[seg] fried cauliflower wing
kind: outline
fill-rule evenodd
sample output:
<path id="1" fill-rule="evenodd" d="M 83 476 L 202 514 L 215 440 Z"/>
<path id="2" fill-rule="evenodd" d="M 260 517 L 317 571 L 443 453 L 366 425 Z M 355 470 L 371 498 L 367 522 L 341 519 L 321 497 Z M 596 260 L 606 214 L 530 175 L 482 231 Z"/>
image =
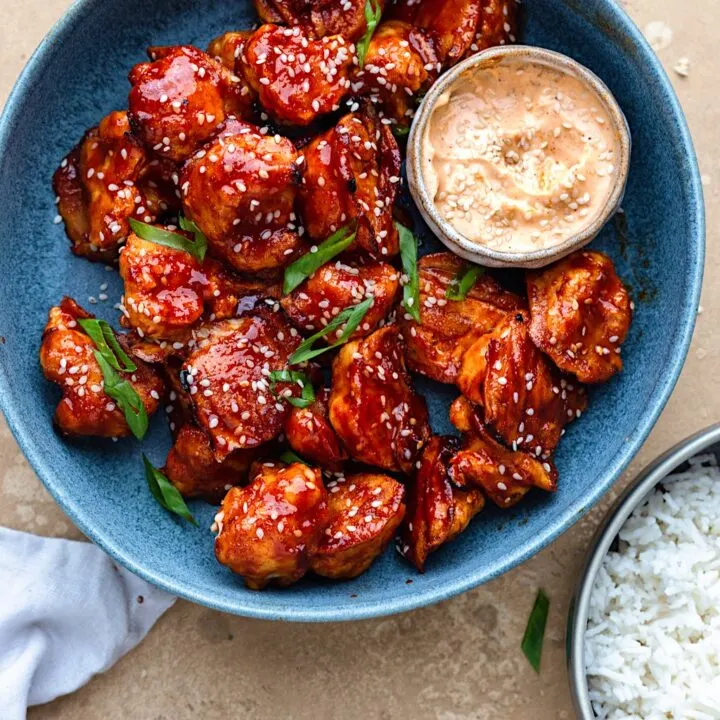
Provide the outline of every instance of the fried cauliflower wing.
<path id="1" fill-rule="evenodd" d="M 460 397 L 451 406 L 451 421 L 463 434 L 462 448 L 450 460 L 450 473 L 452 479 L 457 485 L 480 488 L 498 507 L 507 508 L 516 504 L 534 487 L 553 493 L 557 488 L 557 471 L 552 461 L 539 459 L 523 452 L 509 450 L 496 441 L 488 431 L 477 411 L 466 398 Z"/>
<path id="2" fill-rule="evenodd" d="M 235 318 L 209 324 L 198 331 L 197 346 L 184 363 L 182 377 L 189 390 L 197 423 L 210 435 L 216 459 L 222 460 L 234 450 L 255 447 L 271 440 L 279 434 L 289 413 L 289 405 L 273 395 L 270 389 L 270 372 L 287 370 L 287 359 L 302 341 L 296 330 L 291 328 L 281 313 L 262 308 Z M 282 383 L 277 389 L 278 393 L 285 389 Z"/>
<path id="3" fill-rule="evenodd" d="M 349 70 L 352 64 L 352 56 L 349 45 L 341 35 L 326 36 L 319 40 L 310 39 L 300 27 L 286 28 L 271 24 L 265 24 L 255 31 L 247 41 L 239 58 L 239 66 L 248 84 L 257 93 L 261 106 L 279 123 L 297 126 L 306 126 L 318 117 L 338 109 L 341 101 L 350 90 Z"/>
<path id="4" fill-rule="evenodd" d="M 407 360 L 410 370 L 423 374 L 439 382 L 452 384 L 456 382 L 464 353 L 481 336 L 493 330 L 495 326 L 510 314 L 523 308 L 525 304 L 521 298 L 501 288 L 495 280 L 485 274 L 479 278 L 464 300 L 450 300 L 445 295 L 454 278 L 463 273 L 467 265 L 464 261 L 451 253 L 444 252 L 424 256 L 418 262 L 420 323 L 414 321 L 409 314 L 404 314 L 400 322 L 407 345 Z"/>
<path id="5" fill-rule="evenodd" d="M 132 233 L 120 257 L 119 270 L 124 283 L 123 309 L 123 324 L 134 329 L 143 339 L 176 341 L 183 345 L 187 342 L 191 329 L 203 319 L 220 320 L 232 317 L 236 311 L 240 297 L 253 292 L 252 283 L 235 278 L 218 262 L 208 257 L 202 263 L 187 252 L 144 240 Z"/>
<path id="6" fill-rule="evenodd" d="M 129 217 L 153 223 L 158 216 L 177 207 L 174 189 L 168 186 L 167 167 L 158 161 L 150 161 L 140 143 L 131 135 L 126 112 L 112 112 L 86 133 L 80 144 L 65 157 L 53 177 L 53 186 L 58 199 L 58 211 L 63 220 L 74 254 L 96 261 L 109 263 L 117 257 L 118 250 L 129 234 Z"/>
<path id="7" fill-rule="evenodd" d="M 330 482 L 328 486 L 328 512 L 329 520 L 316 550 L 311 557 L 310 567 L 316 574 L 333 579 L 348 579 L 356 577 L 366 571 L 377 557 L 382 554 L 392 539 L 405 514 L 405 489 L 402 484 L 390 477 L 381 474 L 361 473 Z"/>
<path id="8" fill-rule="evenodd" d="M 319 471 L 300 463 L 289 465 L 265 463 L 247 487 L 234 487 L 226 495 L 216 519 L 218 533 L 215 543 L 215 554 L 218 561 L 243 577 L 249 588 L 259 590 L 271 583 L 282 587 L 290 585 L 300 579 L 308 570 L 310 559 L 318 545 L 327 520 L 327 494 Z"/>
<path id="9" fill-rule="evenodd" d="M 152 61 L 138 64 L 130 72 L 129 79 L 132 86 L 128 100 L 130 124 L 134 133 L 148 149 L 177 163 L 185 161 L 203 144 L 210 139 L 229 116 L 246 117 L 251 113 L 252 95 L 243 82 L 223 65 L 206 53 L 192 46 L 176 46 L 155 49 Z"/>
<path id="10" fill-rule="evenodd" d="M 191 422 L 179 429 L 167 458 L 163 472 L 184 497 L 189 498 L 199 497 L 211 503 L 220 502 L 230 487 L 246 483 L 251 465 L 258 459 L 260 449 L 236 450 L 219 463 L 215 457 L 207 433 Z"/>
<path id="11" fill-rule="evenodd" d="M 398 548 L 402 555 L 420 571 L 424 572 L 428 555 L 453 539 L 466 529 L 472 518 L 482 510 L 485 504 L 484 494 L 478 488 L 458 488 L 450 479 L 450 462 L 459 448 L 458 438 L 433 436 L 423 450 L 420 467 L 413 482 L 409 486 L 407 496 L 407 512 L 402 527 Z"/>
<path id="12" fill-rule="evenodd" d="M 575 376 L 583 383 L 597 383 L 606 381 L 622 369 L 621 346 L 627 335 L 632 316 L 632 305 L 627 291 L 618 277 L 612 262 L 606 255 L 596 251 L 583 250 L 575 253 L 548 268 L 527 274 L 527 286 L 530 309 L 530 336 L 537 347 L 547 354 L 560 369 Z"/>
<path id="13" fill-rule="evenodd" d="M 227 32 L 213 39 L 208 47 L 208 54 L 223 65 L 234 74 L 238 60 L 244 51 L 245 43 L 252 33 L 249 31 L 241 31 L 239 32 Z"/>
<path id="14" fill-rule="evenodd" d="M 404 361 L 404 346 L 397 327 L 392 325 L 380 329 L 368 337 L 344 345 L 333 362 L 332 375 L 332 388 L 329 404 L 330 421 L 338 436 L 353 458 L 361 462 L 391 471 L 411 472 L 416 458 L 430 434 L 425 400 L 414 392 Z"/>
<path id="15" fill-rule="evenodd" d="M 303 150 L 304 162 L 304 176 L 298 192 L 298 208 L 309 236 L 315 240 L 324 240 L 337 230 L 353 223 L 356 231 L 356 237 L 353 245 L 374 257 L 396 255 L 398 251 L 398 234 L 393 222 L 392 211 L 399 187 L 401 161 L 399 149 L 389 127 L 381 123 L 373 109 L 369 107 L 363 112 L 346 115 L 332 128 L 316 138 Z"/>
<path id="16" fill-rule="evenodd" d="M 466 57 L 492 47 L 516 42 L 519 34 L 521 7 L 519 0 L 484 0 L 483 9 L 474 39 L 466 53 Z"/>
<path id="17" fill-rule="evenodd" d="M 317 270 L 310 278 L 281 300 L 282 307 L 295 326 L 303 332 L 313 333 L 321 330 L 341 311 L 370 297 L 374 298 L 373 304 L 364 317 L 361 325 L 356 329 L 351 337 L 355 339 L 368 335 L 386 319 L 396 302 L 400 286 L 399 272 L 389 264 L 374 262 L 347 264 L 339 260 L 328 263 Z"/>
<path id="18" fill-rule="evenodd" d="M 348 455 L 331 425 L 328 417 L 329 389 L 324 388 L 317 392 L 315 402 L 306 408 L 293 407 L 285 421 L 284 430 L 287 442 L 294 451 L 318 467 L 335 472 L 340 471 Z"/>
<path id="19" fill-rule="evenodd" d="M 341 2 L 334 0 L 254 0 L 255 9 L 263 22 L 281 24 L 300 27 L 308 36 L 320 38 L 330 35 L 341 35 L 348 41 L 355 41 L 364 34 L 367 28 L 365 13 L 366 0 L 345 0 Z M 385 0 L 376 0 L 382 11 Z"/>
<path id="20" fill-rule="evenodd" d="M 382 21 L 371 38 L 363 69 L 356 68 L 353 75 L 352 86 L 353 93 L 367 97 L 379 108 L 381 115 L 400 127 L 407 128 L 423 93 L 427 91 L 437 77 L 442 67 L 434 38 L 408 23 L 397 20 Z"/>
<path id="21" fill-rule="evenodd" d="M 207 237 L 210 251 L 239 271 L 256 273 L 284 267 L 307 247 L 297 233 L 294 205 L 301 173 L 297 163 L 297 154 L 291 142 L 279 136 L 263 135 L 256 126 L 233 119 L 215 140 L 196 153 L 186 164 L 180 177 L 184 211 L 202 230 Z"/>
<path id="22" fill-rule="evenodd" d="M 565 383 L 560 373 L 533 344 L 528 333 L 529 320 L 526 311 L 519 311 L 500 322 L 492 332 L 482 336 L 465 351 L 456 383 L 464 396 L 483 408 L 485 421 L 507 445 L 546 458 L 557 446 L 565 425 L 580 414 L 587 407 L 585 389 L 578 383 Z"/>
<path id="23" fill-rule="evenodd" d="M 85 311 L 73 300 L 65 297 L 59 305 L 51 308 L 47 324 L 43 333 L 40 351 L 40 364 L 45 378 L 61 387 L 63 396 L 55 411 L 54 424 L 63 435 L 72 436 L 126 437 L 131 433 L 123 412 L 117 406 L 114 400 L 105 394 L 103 373 L 93 353 L 95 344 L 79 325 L 78 320 L 94 317 Z M 125 376 L 139 396 L 149 416 L 156 411 L 164 389 L 163 382 L 155 371 L 137 360 L 137 371 Z M 124 338 L 118 335 L 118 340 L 121 345 L 125 344 Z"/>

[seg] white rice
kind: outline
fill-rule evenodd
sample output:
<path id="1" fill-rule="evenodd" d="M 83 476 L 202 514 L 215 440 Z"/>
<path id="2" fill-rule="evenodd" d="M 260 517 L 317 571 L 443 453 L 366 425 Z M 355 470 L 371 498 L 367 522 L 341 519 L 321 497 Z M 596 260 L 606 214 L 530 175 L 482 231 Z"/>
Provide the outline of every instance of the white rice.
<path id="1" fill-rule="evenodd" d="M 647 502 L 630 516 L 620 533 L 621 548 L 607 555 L 593 589 L 585 640 L 586 666 L 590 695 L 597 718 L 612 720 L 720 720 L 720 469 L 714 456 L 705 454 L 690 461 L 690 470 L 667 477 Z"/>

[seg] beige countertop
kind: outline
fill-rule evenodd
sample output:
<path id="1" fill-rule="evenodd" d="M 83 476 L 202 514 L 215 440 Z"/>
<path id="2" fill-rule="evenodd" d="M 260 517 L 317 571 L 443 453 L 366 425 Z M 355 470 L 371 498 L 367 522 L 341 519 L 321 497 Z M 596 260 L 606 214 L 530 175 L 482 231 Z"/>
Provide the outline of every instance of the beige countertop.
<path id="1" fill-rule="evenodd" d="M 143 643 L 111 669 L 74 694 L 29 712 L 30 719 L 107 720 L 216 719 L 234 717 L 250 720 L 331 718 L 341 720 L 548 720 L 574 717 L 565 678 L 564 626 L 570 594 L 588 540 L 610 501 L 610 497 L 544 552 L 498 580 L 439 605 L 390 618 L 342 624 L 312 625 L 283 624 L 237 618 L 180 601 L 162 618 Z M 660 421 L 627 474 L 617 483 L 614 494 L 644 465 L 675 442 L 720 418 L 720 334 L 713 332 L 720 309 L 720 255 L 715 251 L 720 237 L 720 151 L 718 147 L 720 53 L 717 46 L 720 3 L 714 0 L 679 3 L 675 0 L 634 0 L 624 3 L 641 29 L 658 20 L 673 30 L 672 43 L 659 52 L 685 108 L 698 151 L 708 207 L 708 256 L 702 305 L 693 344 L 680 381 Z M 81 536 L 36 479 L 0 416 L 0 524 L 40 534 L 77 538 Z M 0 0 L 0 99 L 4 100 L 23 64 L 50 26 L 70 4 L 69 0 Z M 542 585 L 552 597 L 542 674 L 535 675 L 519 650 L 519 643 L 538 585 Z M 689 76 L 682 78 L 672 70 L 682 56 L 690 59 Z"/>

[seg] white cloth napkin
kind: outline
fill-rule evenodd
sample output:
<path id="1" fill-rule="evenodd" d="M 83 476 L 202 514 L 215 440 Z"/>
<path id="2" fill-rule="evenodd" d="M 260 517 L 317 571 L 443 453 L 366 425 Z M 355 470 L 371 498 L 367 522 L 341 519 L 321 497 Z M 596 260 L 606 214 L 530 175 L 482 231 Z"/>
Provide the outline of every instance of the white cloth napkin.
<path id="1" fill-rule="evenodd" d="M 47 702 L 80 688 L 95 674 L 106 670 L 141 641 L 156 621 L 175 601 L 174 597 L 154 587 L 115 564 L 105 553 L 90 543 L 40 537 L 0 527 L 0 719 L 5 720 L 25 720 L 28 706 Z"/>

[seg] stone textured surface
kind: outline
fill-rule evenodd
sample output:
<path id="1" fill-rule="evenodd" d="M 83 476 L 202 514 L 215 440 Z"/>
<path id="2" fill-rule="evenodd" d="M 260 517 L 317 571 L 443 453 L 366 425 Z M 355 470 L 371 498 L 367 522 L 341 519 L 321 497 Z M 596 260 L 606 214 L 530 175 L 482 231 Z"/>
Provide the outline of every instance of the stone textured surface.
<path id="1" fill-rule="evenodd" d="M 567 688 L 564 658 L 564 630 L 568 599 L 587 543 L 612 498 L 640 468 L 676 441 L 718 419 L 720 339 L 714 314 L 720 311 L 720 256 L 716 250 L 720 235 L 720 155 L 716 141 L 720 110 L 714 90 L 720 66 L 715 48 L 718 7 L 714 0 L 699 0 L 688 8 L 670 0 L 632 0 L 624 4 L 642 29 L 659 20 L 673 30 L 672 42 L 659 52 L 686 110 L 698 151 L 708 210 L 708 254 L 702 309 L 688 361 L 673 397 L 642 451 L 605 501 L 547 550 L 497 581 L 437 606 L 390 618 L 346 624 L 310 625 L 279 624 L 241 619 L 180 602 L 160 621 L 143 644 L 109 671 L 73 695 L 29 712 L 30 719 L 117 720 L 131 715 L 139 720 L 241 717 L 249 719 L 298 718 L 453 720 L 548 720 L 574 717 Z M 0 524 L 45 535 L 80 537 L 78 532 L 55 505 L 24 460 L 4 422 L 0 418 Z M 0 7 L 0 100 L 5 98 L 18 72 L 47 29 L 69 4 L 69 0 L 3 0 Z M 551 594 L 552 603 L 541 676 L 535 676 L 517 647 L 539 583 Z M 672 70 L 683 56 L 690 59 L 689 77 L 681 77 Z"/>

